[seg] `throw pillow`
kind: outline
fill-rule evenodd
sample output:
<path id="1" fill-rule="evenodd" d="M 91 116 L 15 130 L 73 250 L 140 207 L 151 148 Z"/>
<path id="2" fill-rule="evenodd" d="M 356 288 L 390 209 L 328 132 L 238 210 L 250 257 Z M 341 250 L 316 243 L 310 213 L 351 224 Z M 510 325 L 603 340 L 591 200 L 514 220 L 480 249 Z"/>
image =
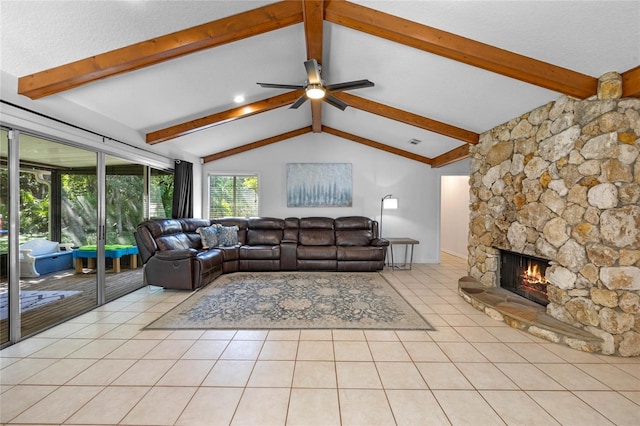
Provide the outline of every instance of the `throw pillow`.
<path id="1" fill-rule="evenodd" d="M 219 242 L 218 233 L 218 226 L 216 225 L 206 227 L 199 227 L 196 231 L 200 236 L 202 243 L 204 249 L 212 248 L 217 246 Z"/>
<path id="2" fill-rule="evenodd" d="M 234 225 L 235 226 L 223 226 L 219 228 L 218 233 L 218 242 L 219 246 L 233 246 L 238 244 L 238 230 L 239 230 L 238 226 Z"/>

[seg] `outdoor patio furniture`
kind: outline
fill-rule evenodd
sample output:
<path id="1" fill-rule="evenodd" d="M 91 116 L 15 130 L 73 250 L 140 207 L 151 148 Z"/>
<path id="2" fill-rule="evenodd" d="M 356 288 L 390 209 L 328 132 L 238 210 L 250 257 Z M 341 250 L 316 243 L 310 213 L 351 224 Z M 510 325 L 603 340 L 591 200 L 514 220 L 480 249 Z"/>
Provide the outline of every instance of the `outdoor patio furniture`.
<path id="1" fill-rule="evenodd" d="M 28 278 L 38 277 L 42 274 L 45 274 L 73 268 L 73 255 L 71 249 L 73 243 L 60 244 L 60 243 L 41 238 L 35 238 L 19 246 L 20 252 L 20 276 Z"/>
<path id="2" fill-rule="evenodd" d="M 121 265 L 120 261 L 121 257 L 128 255 L 130 259 L 130 268 L 133 269 L 137 268 L 137 260 L 138 250 L 137 246 L 129 245 L 105 245 L 105 258 L 109 258 L 113 259 L 113 272 L 117 273 L 121 272 Z M 97 245 L 86 245 L 73 250 L 73 257 L 75 260 L 75 271 L 77 274 L 83 272 L 83 259 L 87 259 L 87 267 L 91 269 L 95 267 L 95 260 L 97 257 Z"/>

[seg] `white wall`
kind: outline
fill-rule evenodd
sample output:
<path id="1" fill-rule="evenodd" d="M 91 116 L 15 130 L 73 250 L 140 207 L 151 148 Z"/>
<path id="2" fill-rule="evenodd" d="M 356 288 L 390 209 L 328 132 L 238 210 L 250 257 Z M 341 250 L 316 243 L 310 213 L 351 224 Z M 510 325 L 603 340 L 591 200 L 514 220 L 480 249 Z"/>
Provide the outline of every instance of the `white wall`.
<path id="1" fill-rule="evenodd" d="M 450 254 L 467 259 L 468 255 L 469 204 L 469 175 L 443 175 L 441 178 L 441 250 Z"/>
<path id="2" fill-rule="evenodd" d="M 203 202 L 202 216 L 207 218 L 207 173 L 258 173 L 260 177 L 260 215 L 278 217 L 300 217 L 319 216 L 334 217 L 354 215 L 362 215 L 379 220 L 381 198 L 387 194 L 392 194 L 399 199 L 399 210 L 385 210 L 383 224 L 383 237 L 410 237 L 419 240 L 420 244 L 415 247 L 414 261 L 420 263 L 438 263 L 440 258 L 439 225 L 440 174 L 449 170 L 453 173 L 468 173 L 469 167 L 467 160 L 441 169 L 432 169 L 427 165 L 327 134 L 315 134 L 311 133 L 285 141 L 205 164 L 203 168 L 202 198 Z M 351 162 L 353 167 L 353 205 L 349 208 L 289 208 L 286 204 L 286 164 L 293 162 Z"/>

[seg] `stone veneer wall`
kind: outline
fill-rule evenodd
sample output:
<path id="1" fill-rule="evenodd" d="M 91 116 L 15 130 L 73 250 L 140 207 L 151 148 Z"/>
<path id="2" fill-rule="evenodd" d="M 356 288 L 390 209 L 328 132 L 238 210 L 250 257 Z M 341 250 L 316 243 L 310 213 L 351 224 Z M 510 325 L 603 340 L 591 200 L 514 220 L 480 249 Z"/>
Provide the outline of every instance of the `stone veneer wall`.
<path id="1" fill-rule="evenodd" d="M 564 96 L 481 135 L 479 144 L 471 147 L 469 259 L 469 274 L 487 287 L 498 286 L 499 248 L 552 260 L 547 272 L 549 303 L 547 313 L 559 320 L 584 329 L 604 340 L 603 353 L 630 356 L 640 356 L 640 98 L 621 98 L 621 79 L 618 73 L 608 73 L 599 79 L 598 95 L 584 101 Z"/>

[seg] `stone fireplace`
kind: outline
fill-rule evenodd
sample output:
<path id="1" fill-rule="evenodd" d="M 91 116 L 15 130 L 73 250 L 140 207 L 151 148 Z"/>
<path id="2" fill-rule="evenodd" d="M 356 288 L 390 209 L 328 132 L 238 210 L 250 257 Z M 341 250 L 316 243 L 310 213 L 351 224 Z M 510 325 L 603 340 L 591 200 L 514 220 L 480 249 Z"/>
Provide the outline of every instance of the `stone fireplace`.
<path id="1" fill-rule="evenodd" d="M 500 287 L 499 276 L 501 261 L 500 251 L 522 254 L 551 261 L 542 276 L 546 281 L 546 315 L 598 338 L 603 343 L 598 346 L 574 346 L 580 349 L 624 356 L 639 356 L 640 350 L 640 98 L 621 98 L 622 84 L 620 74 L 609 73 L 600 78 L 597 96 L 583 100 L 564 96 L 482 134 L 478 145 L 471 146 L 469 261 L 469 277 L 485 288 Z"/>

